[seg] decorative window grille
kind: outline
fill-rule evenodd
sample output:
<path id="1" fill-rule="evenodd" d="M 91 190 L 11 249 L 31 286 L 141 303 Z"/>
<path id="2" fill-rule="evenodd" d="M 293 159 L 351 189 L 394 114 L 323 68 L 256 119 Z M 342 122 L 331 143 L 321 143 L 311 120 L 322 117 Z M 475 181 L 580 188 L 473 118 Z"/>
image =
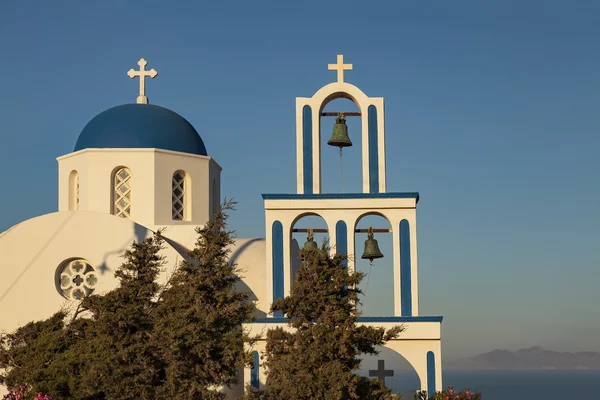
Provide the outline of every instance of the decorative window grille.
<path id="1" fill-rule="evenodd" d="M 126 218 L 130 218 L 131 214 L 132 199 L 131 198 L 131 172 L 126 168 L 121 168 L 114 174 L 113 199 L 113 214 L 119 217 Z"/>
<path id="2" fill-rule="evenodd" d="M 58 276 L 59 281 L 58 284 L 59 293 L 64 297 L 70 300 L 81 300 L 86 296 L 92 294 L 98 281 L 96 273 L 94 269 L 86 260 L 80 259 L 75 259 L 63 264 L 59 267 Z"/>
<path id="3" fill-rule="evenodd" d="M 80 193 L 79 177 L 78 172 L 75 177 L 75 182 L 74 187 L 75 185 L 75 190 L 74 197 L 75 195 L 74 202 L 74 208 L 75 210 L 79 210 L 79 204 L 80 198 L 79 191 Z"/>
<path id="4" fill-rule="evenodd" d="M 184 220 L 185 214 L 185 173 L 182 171 L 178 171 L 173 174 L 172 181 L 172 220 Z"/>

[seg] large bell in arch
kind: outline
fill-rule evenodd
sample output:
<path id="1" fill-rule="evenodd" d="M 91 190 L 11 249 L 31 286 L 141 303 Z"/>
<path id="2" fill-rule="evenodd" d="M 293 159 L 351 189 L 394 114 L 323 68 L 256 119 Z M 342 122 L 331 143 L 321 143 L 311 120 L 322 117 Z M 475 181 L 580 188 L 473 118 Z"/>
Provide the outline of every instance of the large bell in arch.
<path id="1" fill-rule="evenodd" d="M 340 113 L 336 119 L 336 122 L 334 126 L 332 135 L 327 144 L 331 146 L 342 148 L 352 146 L 352 143 L 348 135 L 348 127 L 346 124 L 346 120 L 343 113 Z"/>
<path id="2" fill-rule="evenodd" d="M 367 240 L 365 242 L 365 246 L 363 254 L 361 257 L 363 259 L 368 259 L 372 264 L 372 260 L 384 257 L 379 248 L 377 240 L 374 237 L 373 228 L 369 227 Z"/>
<path id="3" fill-rule="evenodd" d="M 302 248 L 306 251 L 315 251 L 319 249 L 319 248 L 316 242 L 314 241 L 313 236 L 313 229 L 309 227 L 308 231 L 308 235 L 307 240 Z"/>

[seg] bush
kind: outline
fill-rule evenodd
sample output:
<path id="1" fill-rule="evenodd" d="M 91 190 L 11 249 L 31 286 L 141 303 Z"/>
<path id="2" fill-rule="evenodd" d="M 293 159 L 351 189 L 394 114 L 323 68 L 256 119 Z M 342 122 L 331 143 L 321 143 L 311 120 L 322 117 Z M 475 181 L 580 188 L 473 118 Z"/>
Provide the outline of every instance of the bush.
<path id="1" fill-rule="evenodd" d="M 53 398 L 47 395 L 42 395 L 44 394 L 38 392 L 34 398 L 29 392 L 25 386 L 21 386 L 18 388 L 9 390 L 9 393 L 3 396 L 3 400 L 53 400 Z"/>
<path id="2" fill-rule="evenodd" d="M 428 399 L 426 391 L 421 391 L 417 393 L 416 399 L 419 400 L 481 400 L 482 398 L 481 394 L 473 392 L 468 388 L 465 388 L 464 391 L 460 392 L 455 391 L 453 387 L 449 386 L 448 388 L 442 392 L 438 392 L 433 396 Z"/>

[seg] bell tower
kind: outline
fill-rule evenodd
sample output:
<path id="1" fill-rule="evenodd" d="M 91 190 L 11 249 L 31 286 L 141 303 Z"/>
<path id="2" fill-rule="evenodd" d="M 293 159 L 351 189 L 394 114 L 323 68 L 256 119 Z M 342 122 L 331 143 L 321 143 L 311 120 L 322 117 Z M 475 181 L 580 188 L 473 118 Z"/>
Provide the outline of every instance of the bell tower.
<path id="1" fill-rule="evenodd" d="M 411 364 L 419 377 L 421 388 L 432 395 L 442 384 L 441 355 L 441 316 L 419 316 L 419 299 L 416 212 L 419 194 L 415 192 L 388 192 L 386 185 L 386 167 L 384 101 L 382 97 L 370 97 L 357 87 L 344 81 L 344 72 L 352 70 L 352 64 L 345 64 L 342 55 L 337 55 L 337 64 L 329 64 L 329 69 L 337 71 L 337 80 L 322 87 L 311 97 L 296 98 L 296 123 L 297 189 L 294 194 L 263 194 L 266 225 L 266 262 L 264 295 L 258 306 L 268 317 L 256 321 L 254 332 L 285 324 L 284 316 L 268 313 L 271 302 L 288 295 L 300 264 L 298 252 L 300 248 L 313 249 L 319 244 L 314 235 L 319 235 L 328 241 L 331 253 L 348 254 L 347 267 L 349 271 L 369 268 L 361 301 L 365 305 L 372 298 L 373 309 L 359 317 L 358 323 L 389 328 L 403 323 L 407 329 L 399 338 L 385 343 L 388 353 L 382 352 L 380 357 L 364 358 L 360 373 L 366 376 L 387 376 L 392 385 L 393 370 L 385 370 L 384 361 L 392 368 L 398 368 L 397 358 L 402 357 Z M 357 193 L 323 193 L 321 178 L 321 145 L 340 148 L 340 156 L 360 145 L 361 175 L 361 191 Z M 328 103 L 339 98 L 351 100 L 359 110 L 352 112 L 323 112 Z M 321 121 L 325 117 L 337 117 L 332 136 L 322 137 Z M 386 283 L 385 289 L 374 292 L 368 289 L 370 275 Z M 345 118 L 360 118 L 359 130 L 350 132 Z M 250 384 L 250 372 L 245 375 Z M 258 349 L 264 348 L 265 343 L 260 343 Z"/>
<path id="2" fill-rule="evenodd" d="M 379 97 L 370 98 L 357 87 L 344 81 L 344 71 L 352 70 L 352 64 L 344 64 L 342 55 L 337 55 L 337 64 L 329 64 L 328 69 L 337 71 L 337 82 L 330 83 L 319 90 L 310 98 L 296 98 L 296 105 L 297 188 L 297 194 L 321 194 L 321 117 L 337 116 L 339 121 L 341 116 L 336 113 L 323 113 L 325 106 L 332 101 L 339 98 L 345 98 L 354 102 L 360 111 L 356 113 L 345 113 L 344 117 L 361 117 L 362 165 L 362 193 L 386 193 L 384 106 L 383 98 Z M 344 147 L 348 144 L 333 142 L 333 146 L 339 143 Z"/>
<path id="3" fill-rule="evenodd" d="M 268 264 L 266 274 L 271 285 L 269 301 L 288 295 L 298 266 L 296 250 L 303 245 L 294 244 L 292 234 L 298 232 L 308 232 L 311 241 L 313 232 L 327 235 L 332 251 L 349 254 L 348 268 L 355 271 L 357 258 L 367 259 L 373 264 L 374 260 L 385 257 L 385 264 L 392 264 L 394 284 L 394 316 L 418 316 L 417 248 L 416 243 L 416 206 L 420 195 L 414 192 L 386 192 L 384 101 L 382 97 L 370 97 L 357 87 L 344 81 L 344 72 L 352 69 L 352 64 L 344 64 L 343 55 L 337 55 L 337 64 L 329 64 L 329 70 L 337 70 L 337 81 L 326 85 L 309 98 L 299 97 L 296 102 L 297 194 L 263 194 L 266 216 L 267 252 Z M 327 143 L 341 149 L 352 146 L 344 118 L 361 117 L 360 139 L 362 146 L 362 193 L 321 193 L 321 117 L 337 117 L 333 134 Z M 328 103 L 339 98 L 348 99 L 355 103 L 360 112 L 328 113 L 322 112 Z M 299 229 L 296 223 L 305 216 L 319 216 L 325 221 L 326 229 Z M 358 229 L 358 223 L 364 217 L 373 215 L 381 217 L 387 226 Z M 391 254 L 381 254 L 376 239 L 380 235 L 392 235 Z M 358 240 L 356 235 L 368 233 L 367 241 Z"/>

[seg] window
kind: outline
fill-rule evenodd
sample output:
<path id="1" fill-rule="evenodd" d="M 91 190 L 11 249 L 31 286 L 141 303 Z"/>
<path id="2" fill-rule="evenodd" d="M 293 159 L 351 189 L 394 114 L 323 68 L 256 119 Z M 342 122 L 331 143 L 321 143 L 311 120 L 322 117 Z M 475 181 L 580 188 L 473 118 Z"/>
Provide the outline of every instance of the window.
<path id="1" fill-rule="evenodd" d="M 60 264 L 58 271 L 58 289 L 60 294 L 64 297 L 70 300 L 81 300 L 86 296 L 92 294 L 98 281 L 94 268 L 85 259 L 72 259 Z"/>
<path id="2" fill-rule="evenodd" d="M 131 208 L 132 204 L 131 193 L 132 192 L 131 185 L 131 171 L 127 168 L 119 168 L 115 173 L 113 179 L 113 195 L 112 214 L 124 218 L 131 218 Z"/>
<path id="3" fill-rule="evenodd" d="M 79 176 L 78 171 L 74 170 L 70 173 L 69 180 L 69 211 L 79 210 Z"/>
<path id="4" fill-rule="evenodd" d="M 173 174 L 172 181 L 172 220 L 184 220 L 186 216 L 186 208 L 185 204 L 186 200 L 186 191 L 187 187 L 186 180 L 186 176 L 185 172 L 181 171 L 177 171 Z"/>

